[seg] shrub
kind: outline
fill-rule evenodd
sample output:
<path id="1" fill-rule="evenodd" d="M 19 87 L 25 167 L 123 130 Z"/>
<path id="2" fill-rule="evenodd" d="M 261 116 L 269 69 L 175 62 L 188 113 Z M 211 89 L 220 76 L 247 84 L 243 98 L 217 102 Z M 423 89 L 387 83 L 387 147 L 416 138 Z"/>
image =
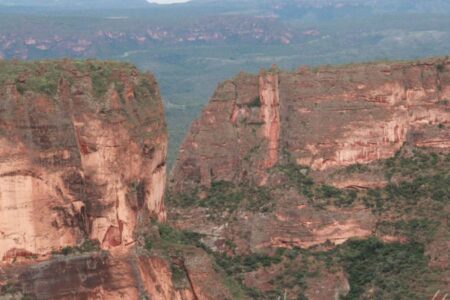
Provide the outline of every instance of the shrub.
<path id="1" fill-rule="evenodd" d="M 436 68 L 439 73 L 441 73 L 445 71 L 445 65 L 442 63 L 440 63 L 436 65 Z"/>
<path id="2" fill-rule="evenodd" d="M 348 274 L 351 289 L 348 295 L 343 299 L 360 299 L 361 295 L 370 289 L 374 291 L 379 299 L 418 299 L 414 291 L 417 277 L 424 273 L 427 268 L 427 260 L 424 254 L 424 249 L 423 245 L 415 243 L 405 244 L 395 243 L 389 244 L 385 244 L 374 238 L 370 238 L 366 240 L 348 242 L 340 251 L 340 258 Z"/>
<path id="3" fill-rule="evenodd" d="M 260 107 L 261 105 L 261 100 L 259 96 L 258 96 L 257 97 L 256 96 L 253 100 L 246 105 L 249 107 Z"/>
<path id="4" fill-rule="evenodd" d="M 79 254 L 88 252 L 99 251 L 100 249 L 100 243 L 96 240 L 85 240 L 83 243 L 77 246 L 66 246 L 62 248 L 58 251 L 51 252 L 55 255 L 60 254 L 65 256 L 73 254 Z"/>
<path id="5" fill-rule="evenodd" d="M 178 264 L 172 263 L 171 266 L 172 281 L 177 284 L 179 284 L 183 282 L 187 277 L 187 275 L 184 269 L 180 266 Z"/>
<path id="6" fill-rule="evenodd" d="M 162 224 L 158 224 L 159 233 L 161 240 L 167 243 L 173 244 L 188 245 L 202 246 L 200 240 L 202 236 L 201 234 L 189 231 L 182 231 L 174 228 L 166 224 Z"/>

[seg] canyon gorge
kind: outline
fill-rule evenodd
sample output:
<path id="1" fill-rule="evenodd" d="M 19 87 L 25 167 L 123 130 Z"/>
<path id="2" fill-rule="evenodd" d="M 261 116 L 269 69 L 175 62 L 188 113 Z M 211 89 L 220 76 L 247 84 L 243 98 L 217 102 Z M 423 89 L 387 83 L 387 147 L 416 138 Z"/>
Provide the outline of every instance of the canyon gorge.
<path id="1" fill-rule="evenodd" d="M 118 63 L 93 61 L 81 62 L 65 60 L 64 61 L 24 63 L 20 62 L 0 62 L 0 144 L 0 284 L 2 288 L 0 299 L 142 299 L 148 295 L 153 299 L 196 299 L 204 294 L 211 298 L 227 298 L 227 293 L 217 288 L 212 292 L 196 265 L 201 263 L 203 272 L 214 272 L 208 259 L 196 250 L 179 262 L 180 268 L 193 270 L 189 277 L 189 284 L 175 289 L 171 277 L 170 260 L 168 252 L 152 255 L 139 248 L 144 236 L 157 232 L 149 221 L 165 222 L 166 216 L 163 200 L 166 176 L 167 135 L 163 108 L 158 86 L 152 74 L 139 72 L 134 66 Z"/>
<path id="2" fill-rule="evenodd" d="M 257 74 L 240 73 L 235 78 L 220 83 L 210 101 L 189 129 L 172 171 L 166 171 L 167 133 L 161 96 L 155 77 L 125 63 L 67 60 L 34 62 L 0 61 L 0 299 L 315 299 L 446 299 L 450 284 L 449 252 L 450 236 L 448 217 L 450 213 L 450 59 L 433 58 L 411 62 L 384 62 L 339 66 L 301 67 L 294 71 L 283 71 L 274 66 Z"/>

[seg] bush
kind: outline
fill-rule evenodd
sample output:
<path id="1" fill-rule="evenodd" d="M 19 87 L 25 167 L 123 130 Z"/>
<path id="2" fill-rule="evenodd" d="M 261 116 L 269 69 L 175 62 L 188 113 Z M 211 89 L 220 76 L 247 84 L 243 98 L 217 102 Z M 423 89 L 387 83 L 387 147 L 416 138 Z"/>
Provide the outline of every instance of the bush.
<path id="1" fill-rule="evenodd" d="M 436 65 L 436 68 L 439 73 L 441 73 L 445 71 L 445 65 L 442 63 L 440 63 Z"/>
<path id="2" fill-rule="evenodd" d="M 205 199 L 200 199 L 195 195 L 199 193 L 199 189 L 195 190 L 191 193 L 178 194 L 174 195 L 169 192 L 166 197 L 167 202 L 175 206 L 183 208 L 201 206 L 200 207 L 208 208 L 212 215 L 215 216 L 223 214 L 223 212 L 232 213 L 239 209 L 242 209 L 250 211 L 269 212 L 273 209 L 274 202 L 271 196 L 269 189 L 264 187 L 255 187 L 245 183 L 238 185 L 230 182 L 221 181 L 217 182 L 212 182 L 211 187 L 204 191 L 207 195 Z"/>
<path id="3" fill-rule="evenodd" d="M 174 228 L 166 224 L 158 224 L 159 234 L 162 241 L 172 244 L 188 245 L 203 246 L 200 240 L 202 236 L 201 234 L 189 231 L 182 231 Z"/>
<path id="4" fill-rule="evenodd" d="M 171 267 L 172 281 L 177 284 L 179 284 L 183 282 L 187 277 L 187 275 L 184 269 L 180 266 L 172 262 Z"/>
<path id="5" fill-rule="evenodd" d="M 428 263 L 424 253 L 424 249 L 423 245 L 415 243 L 405 244 L 395 243 L 389 244 L 385 244 L 374 238 L 370 238 L 366 240 L 348 242 L 340 251 L 340 258 L 348 274 L 351 289 L 348 295 L 343 299 L 360 299 L 361 295 L 370 290 L 374 291 L 379 299 L 420 299 L 414 291 L 417 287 L 415 285 L 418 277 L 422 274 L 426 273 Z"/>
<path id="6" fill-rule="evenodd" d="M 402 220 L 394 222 L 388 222 L 386 221 L 382 222 L 378 225 L 378 229 L 381 233 L 396 236 L 402 236 L 408 238 L 409 241 L 418 241 L 426 243 L 433 239 L 437 229 L 439 225 L 439 222 L 423 218 L 419 219 L 414 219 L 406 221 Z"/>
<path id="7" fill-rule="evenodd" d="M 261 107 L 261 100 L 259 96 L 258 96 L 254 98 L 251 102 L 246 105 L 249 107 Z"/>
<path id="8" fill-rule="evenodd" d="M 80 254 L 88 252 L 99 251 L 100 249 L 100 243 L 96 240 L 85 240 L 83 243 L 77 246 L 66 246 L 62 248 L 58 251 L 51 252 L 55 255 L 60 254 L 65 256 L 73 254 Z"/>
<path id="9" fill-rule="evenodd" d="M 145 242 L 144 247 L 146 250 L 151 250 L 153 247 L 153 243 L 149 238 L 145 238 Z"/>

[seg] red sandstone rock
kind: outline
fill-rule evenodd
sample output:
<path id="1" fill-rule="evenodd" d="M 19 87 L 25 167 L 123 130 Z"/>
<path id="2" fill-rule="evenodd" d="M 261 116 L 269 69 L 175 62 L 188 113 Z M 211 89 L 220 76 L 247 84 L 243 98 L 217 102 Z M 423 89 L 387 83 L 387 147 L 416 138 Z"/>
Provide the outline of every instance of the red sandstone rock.
<path id="1" fill-rule="evenodd" d="M 249 179 L 261 184 L 267 182 L 266 170 L 274 165 L 287 154 L 299 164 L 320 171 L 343 167 L 357 163 L 364 164 L 391 157 L 406 143 L 420 147 L 449 148 L 450 134 L 444 127 L 450 122 L 450 63 L 447 59 L 433 59 L 414 63 L 371 64 L 334 67 L 321 67 L 316 70 L 304 69 L 297 72 L 286 72 L 278 71 L 262 72 L 258 76 L 243 74 L 220 85 L 199 119 L 195 121 L 181 148 L 179 158 L 173 170 L 173 186 L 175 190 L 182 191 L 198 184 L 208 186 L 211 181 L 239 181 Z"/>
<path id="2" fill-rule="evenodd" d="M 238 255 L 278 248 L 309 248 L 325 244 L 338 245 L 352 238 L 366 238 L 373 235 L 382 216 L 375 215 L 371 209 L 357 205 L 348 208 L 329 205 L 319 208 L 295 190 L 283 188 L 283 179 L 277 178 L 275 165 L 292 162 L 310 169 L 318 181 L 357 191 L 384 187 L 387 183 L 384 173 L 376 172 L 348 174 L 338 172 L 345 167 L 358 163 L 362 165 L 393 157 L 405 144 L 414 147 L 429 147 L 445 151 L 449 150 L 450 132 L 447 127 L 450 122 L 450 62 L 446 59 L 431 59 L 417 62 L 365 64 L 336 67 L 320 67 L 315 70 L 303 68 L 295 72 L 285 72 L 272 69 L 256 75 L 242 74 L 219 85 L 212 99 L 192 126 L 183 144 L 171 178 L 172 193 L 188 193 L 199 190 L 206 194 L 212 182 L 228 181 L 238 185 L 243 183 L 268 187 L 275 202 L 273 210 L 265 213 L 240 210 L 227 219 L 227 213 L 223 213 L 225 221 L 211 219 L 208 208 L 171 208 L 169 219 L 178 227 L 206 234 L 203 241 L 214 250 L 229 251 L 224 245 L 226 240 L 234 241 Z M 402 241 L 402 237 L 379 236 L 386 241 Z M 340 176 L 328 177 L 329 174 L 344 174 Z"/>
<path id="3" fill-rule="evenodd" d="M 85 237 L 99 240 L 107 248 L 127 245 L 133 241 L 133 233 L 138 215 L 149 212 L 162 220 L 166 217 L 162 200 L 165 178 L 165 161 L 167 144 L 162 105 L 156 83 L 151 75 L 127 76 L 129 66 L 86 63 L 84 67 L 94 66 L 106 69 L 111 68 L 113 73 L 119 74 L 118 80 L 127 87 L 127 103 L 123 102 L 113 83 L 104 95 L 97 95 L 94 89 L 91 74 L 78 66 L 67 62 L 51 63 L 51 68 L 59 70 L 59 82 L 54 94 L 50 94 L 31 89 L 20 94 L 13 83 L 0 86 L 0 233 L 0 258 L 10 249 L 20 248 L 35 254 L 45 254 L 62 247 L 76 245 Z M 25 85 L 39 76 L 46 76 L 45 65 L 31 64 L 17 75 Z M 131 91 L 138 96 L 135 100 L 130 95 Z M 151 88 L 146 91 L 142 89 L 144 85 Z M 35 68 L 40 69 L 41 74 L 36 74 Z"/>
<path id="4" fill-rule="evenodd" d="M 185 253 L 178 246 L 177 255 L 183 252 L 184 268 L 190 283 L 181 289 L 175 285 L 168 254 L 143 250 L 141 231 L 145 231 L 151 218 L 162 221 L 166 218 L 163 196 L 165 190 L 167 137 L 162 104 L 156 82 L 152 75 L 139 73 L 133 66 L 113 63 L 59 61 L 61 62 L 27 63 L 1 62 L 0 78 L 12 76 L 12 80 L 0 83 L 0 299 L 30 298 L 35 299 L 141 299 L 145 298 L 166 300 L 231 299 L 230 293 L 222 284 L 221 277 L 215 270 L 207 254 L 200 249 L 194 248 Z M 98 241 L 102 251 L 83 247 L 80 243 L 89 239 Z M 68 256 L 57 255 L 60 250 Z"/>

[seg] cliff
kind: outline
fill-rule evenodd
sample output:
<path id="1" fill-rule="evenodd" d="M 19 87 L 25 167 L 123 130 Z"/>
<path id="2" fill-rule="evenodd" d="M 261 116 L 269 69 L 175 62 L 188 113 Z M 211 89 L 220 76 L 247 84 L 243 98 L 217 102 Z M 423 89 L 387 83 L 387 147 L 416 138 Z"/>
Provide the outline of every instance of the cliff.
<path id="1" fill-rule="evenodd" d="M 150 73 L 141 73 L 132 65 L 110 62 L 62 60 L 27 63 L 2 61 L 0 65 L 0 299 L 142 299 L 146 297 L 153 299 L 226 299 L 231 297 L 218 281 L 220 277 L 203 251 L 187 243 L 179 245 L 160 231 L 159 223 L 167 218 L 163 200 L 166 178 L 167 135 L 161 98 L 155 78 Z M 208 285 L 217 286 L 213 292 Z"/>
<path id="2" fill-rule="evenodd" d="M 288 155 L 299 165 L 322 171 L 357 164 L 364 164 L 391 157 L 406 143 L 411 145 L 444 148 L 450 147 L 449 131 L 437 126 L 443 126 L 449 122 L 448 100 L 450 96 L 450 60 L 437 59 L 410 63 L 382 63 L 336 67 L 302 68 L 295 72 L 283 72 L 275 69 L 258 75 L 240 74 L 233 80 L 222 83 L 199 119 L 195 121 L 180 151 L 180 156 L 173 172 L 173 182 L 181 191 L 188 182 L 208 186 L 211 182 L 224 180 L 238 182 L 249 178 L 259 184 L 264 184 L 266 170 L 274 166 L 279 160 Z"/>
<path id="3" fill-rule="evenodd" d="M 238 278 L 244 278 L 243 284 L 255 292 L 256 298 L 271 299 L 284 296 L 314 299 L 362 299 L 407 297 L 397 291 L 405 288 L 413 298 L 432 298 L 436 290 L 447 291 L 450 278 L 448 271 L 448 225 L 449 202 L 450 102 L 450 61 L 445 57 L 412 62 L 375 63 L 343 66 L 325 66 L 314 69 L 304 67 L 290 73 L 273 68 L 256 75 L 241 73 L 233 79 L 221 83 L 198 119 L 193 124 L 183 144 L 171 177 L 168 201 L 170 222 L 177 227 L 203 234 L 202 242 L 215 252 L 225 256 L 226 263 L 234 266 L 228 270 Z M 414 285 L 415 279 L 403 274 L 412 272 L 407 262 L 397 270 L 397 275 L 378 274 L 377 266 L 382 266 L 384 258 L 374 258 L 386 250 L 394 261 L 409 247 L 419 251 L 411 263 L 411 269 L 421 265 L 421 274 L 440 274 L 440 279 L 422 278 L 423 285 Z M 389 289 L 379 283 L 385 280 L 397 283 L 397 289 Z M 367 271 L 359 273 L 352 267 L 358 260 L 362 259 L 360 267 Z M 347 256 L 358 253 L 362 248 L 364 253 L 344 263 Z M 362 283 L 358 278 L 369 274 L 372 279 Z M 303 274 L 313 271 L 314 277 Z M 246 264 L 255 261 L 251 268 Z M 373 259 L 373 264 L 363 261 Z"/>
<path id="4" fill-rule="evenodd" d="M 147 211 L 162 220 L 166 217 L 162 199 L 165 179 L 165 161 L 167 142 L 162 104 L 156 82 L 151 75 L 140 74 L 135 68 L 125 65 L 92 62 L 86 63 L 64 61 L 56 63 L 40 63 L 28 64 L 4 62 L 1 67 L 3 81 L 0 88 L 0 133 L 1 152 L 0 157 L 0 193 L 1 197 L 0 220 L 0 258 L 13 249 L 19 249 L 38 255 L 45 254 L 64 246 L 78 244 L 85 237 L 100 240 L 102 248 L 125 247 L 133 242 L 133 231 L 139 214 Z"/>

